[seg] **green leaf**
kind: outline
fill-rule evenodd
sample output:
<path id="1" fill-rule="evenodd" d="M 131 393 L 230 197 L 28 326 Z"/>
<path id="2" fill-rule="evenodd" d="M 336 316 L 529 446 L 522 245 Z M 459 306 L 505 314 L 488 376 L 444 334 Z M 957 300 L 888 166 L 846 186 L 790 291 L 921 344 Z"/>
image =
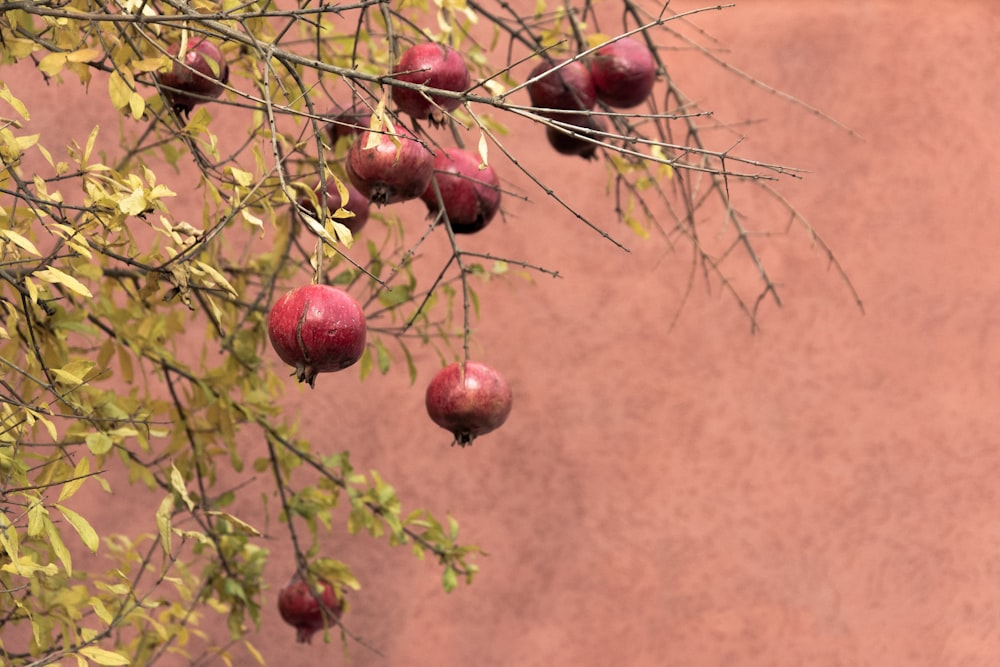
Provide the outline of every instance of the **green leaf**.
<path id="1" fill-rule="evenodd" d="M 84 517 L 76 512 L 62 505 L 56 504 L 55 506 L 76 531 L 84 544 L 91 552 L 96 553 L 100 542 L 99 537 L 94 529 Z"/>
<path id="2" fill-rule="evenodd" d="M 452 592 L 457 586 L 457 574 L 452 566 L 448 565 L 444 570 L 442 577 L 443 587 L 446 592 Z"/>

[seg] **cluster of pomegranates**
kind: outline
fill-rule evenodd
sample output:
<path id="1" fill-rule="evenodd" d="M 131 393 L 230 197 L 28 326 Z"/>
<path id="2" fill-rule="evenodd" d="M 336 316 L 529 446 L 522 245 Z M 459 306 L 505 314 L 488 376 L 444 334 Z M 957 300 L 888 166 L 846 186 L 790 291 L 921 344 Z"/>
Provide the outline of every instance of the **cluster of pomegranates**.
<path id="1" fill-rule="evenodd" d="M 432 215 L 456 233 L 475 233 L 486 227 L 500 209 L 499 179 L 493 168 L 465 149 L 441 147 L 433 153 L 425 142 L 398 123 L 376 132 L 367 107 L 355 106 L 331 116 L 327 131 L 332 145 L 342 138 L 351 141 L 345 160 L 347 199 L 342 206 L 353 216 L 338 218 L 355 234 L 367 224 L 371 203 L 382 206 L 415 199 L 423 200 Z M 603 130 L 602 116 L 591 113 L 598 101 L 611 107 L 627 108 L 638 105 L 650 95 L 656 75 L 656 61 L 645 46 L 633 38 L 612 41 L 585 59 L 540 62 L 532 72 L 528 91 L 534 106 L 546 117 L 570 125 L 576 135 L 548 125 L 548 141 L 558 152 L 592 158 L 596 145 L 585 138 Z M 359 361 L 366 347 L 367 326 L 362 306 L 344 290 L 325 284 L 310 284 L 289 290 L 275 302 L 268 316 L 268 337 L 279 359 L 294 368 L 295 378 L 313 387 L 318 374 L 344 370 Z M 512 409 L 512 389 L 494 368 L 468 360 L 448 365 L 435 374 L 426 388 L 425 406 L 431 420 L 454 436 L 453 444 L 464 446 L 503 425 Z M 462 55 L 444 44 L 424 43 L 408 48 L 394 67 L 392 97 L 399 113 L 440 126 L 461 103 L 461 94 L 470 87 L 470 76 Z M 205 39 L 189 39 L 180 59 L 180 45 L 169 48 L 176 61 L 170 70 L 159 74 L 159 82 L 171 107 L 185 115 L 196 105 L 220 96 L 228 80 L 228 67 L 218 46 Z M 342 596 L 331 583 L 321 580 L 309 583 L 296 574 L 280 592 L 278 601 L 281 617 L 296 629 L 297 641 L 307 643 L 318 630 L 337 625 L 344 608 Z M 297 203 L 308 212 L 341 209 L 341 193 L 332 179 L 299 198 Z"/>
<path id="2" fill-rule="evenodd" d="M 551 146 L 559 153 L 591 159 L 595 156 L 597 145 L 605 128 L 604 116 L 591 113 L 598 101 L 613 108 L 632 108 L 644 102 L 650 96 L 656 78 L 657 64 L 652 52 L 640 41 L 633 37 L 625 37 L 607 44 L 585 58 L 556 60 L 546 59 L 536 65 L 529 75 L 530 80 L 538 78 L 527 86 L 533 106 L 540 108 L 540 114 L 550 119 L 572 126 L 566 129 L 553 125 L 546 125 L 546 136 Z"/>

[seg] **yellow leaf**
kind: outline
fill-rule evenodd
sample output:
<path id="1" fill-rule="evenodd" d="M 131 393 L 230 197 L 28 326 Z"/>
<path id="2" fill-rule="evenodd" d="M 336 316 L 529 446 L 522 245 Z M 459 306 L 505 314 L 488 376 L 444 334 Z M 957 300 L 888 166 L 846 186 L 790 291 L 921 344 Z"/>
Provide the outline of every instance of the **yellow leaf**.
<path id="1" fill-rule="evenodd" d="M 478 144 L 478 152 L 481 159 L 481 163 L 479 166 L 479 170 L 485 170 L 488 165 L 488 145 L 485 132 L 481 132 Z"/>
<path id="2" fill-rule="evenodd" d="M 67 521 L 71 524 L 78 534 L 84 544 L 91 552 L 96 553 L 99 546 L 99 538 L 96 532 L 86 519 L 81 515 L 74 511 L 57 503 L 56 507 Z"/>
<path id="3" fill-rule="evenodd" d="M 32 276 L 50 283 L 56 283 L 61 284 L 73 291 L 87 298 L 93 298 L 93 295 L 88 288 L 78 281 L 77 279 L 54 267 L 49 266 L 46 269 L 33 272 Z"/>
<path id="4" fill-rule="evenodd" d="M 7 563 L 0 567 L 0 571 L 8 572 L 22 576 L 29 577 L 38 571 L 49 576 L 55 575 L 58 571 L 57 566 L 51 563 L 45 565 L 41 565 L 36 562 L 30 557 L 25 555 L 19 557 L 16 561 Z"/>
<path id="5" fill-rule="evenodd" d="M 20 116 L 25 120 L 30 120 L 30 116 L 26 107 L 18 98 L 14 97 L 6 83 L 3 83 L 0 87 L 0 98 L 8 103 L 15 111 Z"/>
<path id="6" fill-rule="evenodd" d="M 88 646 L 79 649 L 78 653 L 97 664 L 110 666 L 129 665 L 131 661 L 117 653 L 95 646 Z"/>
<path id="7" fill-rule="evenodd" d="M 253 177 L 251 173 L 242 169 L 235 167 L 228 167 L 235 181 L 240 185 L 244 187 L 249 187 L 253 181 Z"/>
<path id="8" fill-rule="evenodd" d="M 74 62 L 78 63 L 95 61 L 101 59 L 102 53 L 100 50 L 93 48 L 84 48 L 66 54 L 66 59 L 70 62 Z"/>
<path id="9" fill-rule="evenodd" d="M 92 597 L 90 600 L 90 604 L 96 614 L 105 624 L 110 625 L 113 621 L 113 616 L 109 611 L 100 598 Z"/>
<path id="10" fill-rule="evenodd" d="M 81 487 L 90 472 L 90 459 L 86 457 L 81 457 L 75 466 L 72 478 L 63 485 L 59 496 L 58 501 L 61 502 L 73 496 Z"/>
<path id="11" fill-rule="evenodd" d="M 59 74 L 63 68 L 66 62 L 66 53 L 49 53 L 40 60 L 37 66 L 40 71 L 49 76 L 53 77 Z"/>
<path id="12" fill-rule="evenodd" d="M 137 92 L 133 92 L 129 97 L 129 106 L 133 119 L 138 120 L 142 118 L 145 108 L 145 99 Z"/>
<path id="13" fill-rule="evenodd" d="M 41 256 L 41 254 L 32 242 L 20 234 L 8 229 L 6 230 L 0 230 L 0 233 L 7 237 L 11 242 L 30 253 L 36 256 Z"/>
<path id="14" fill-rule="evenodd" d="M 49 544 L 57 558 L 60 560 L 67 575 L 72 576 L 72 558 L 70 552 L 65 545 L 57 528 L 50 520 L 45 522 L 45 531 L 48 538 Z"/>
<path id="15" fill-rule="evenodd" d="M 194 264 L 209 275 L 216 285 L 224 289 L 234 297 L 238 297 L 238 293 L 235 289 L 221 273 L 209 264 L 196 260 Z"/>
<path id="16" fill-rule="evenodd" d="M 172 489 L 177 492 L 190 511 L 194 509 L 194 503 L 189 497 L 183 477 L 179 470 L 172 464 L 171 469 L 171 475 L 170 479 Z"/>
<path id="17" fill-rule="evenodd" d="M 134 61 L 130 64 L 134 72 L 151 72 L 164 69 L 167 64 L 172 62 L 170 59 L 164 56 L 160 56 Z"/>
<path id="18" fill-rule="evenodd" d="M 36 144 L 39 138 L 40 134 L 33 134 L 35 135 L 18 136 L 16 139 L 17 146 L 23 151 L 28 149 Z"/>
<path id="19" fill-rule="evenodd" d="M 121 109 L 127 106 L 134 91 L 133 87 L 129 84 L 118 70 L 111 72 L 109 80 L 109 91 L 111 102 L 117 109 Z"/>
<path id="20" fill-rule="evenodd" d="M 171 525 L 172 515 L 175 505 L 173 494 L 169 494 L 163 498 L 156 512 L 155 517 L 160 537 L 162 547 L 166 556 L 169 557 L 172 555 L 172 530 Z"/>
<path id="21" fill-rule="evenodd" d="M 125 197 L 118 201 L 118 206 L 121 211 L 129 215 L 137 215 L 143 212 L 147 209 L 148 203 L 142 188 L 138 187 Z"/>
<path id="22" fill-rule="evenodd" d="M 102 432 L 87 434 L 85 441 L 90 452 L 95 455 L 98 456 L 108 453 L 113 447 L 113 442 L 109 436 Z"/>

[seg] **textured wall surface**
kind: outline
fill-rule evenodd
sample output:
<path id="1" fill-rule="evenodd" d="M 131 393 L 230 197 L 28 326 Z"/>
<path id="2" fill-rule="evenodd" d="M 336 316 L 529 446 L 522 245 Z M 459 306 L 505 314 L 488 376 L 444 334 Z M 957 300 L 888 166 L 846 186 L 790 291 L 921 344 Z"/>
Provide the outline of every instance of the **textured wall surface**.
<path id="1" fill-rule="evenodd" d="M 1000 8 L 995 2 L 788 1 L 751 1 L 697 18 L 734 66 L 825 111 L 862 135 L 862 140 L 689 54 L 677 54 L 673 73 L 689 92 L 732 123 L 758 119 L 741 153 L 806 169 L 811 173 L 784 191 L 833 247 L 864 300 L 865 314 L 801 231 L 763 244 L 764 255 L 782 288 L 784 307 L 765 306 L 755 336 L 728 297 L 696 287 L 674 328 L 670 328 L 690 266 L 689 256 L 610 228 L 633 249 L 623 254 L 533 193 L 536 204 L 511 204 L 506 226 L 491 227 L 481 245 L 561 271 L 565 278 L 484 287 L 476 356 L 502 369 L 515 387 L 515 409 L 506 427 L 467 450 L 453 449 L 422 412 L 422 382 L 410 389 L 402 377 L 325 380 L 311 393 L 289 386 L 288 409 L 304 409 L 303 428 L 335 449 L 350 447 L 357 467 L 378 469 L 410 504 L 456 514 L 466 538 L 489 551 L 476 584 L 445 595 L 435 568 L 357 537 L 330 546 L 331 553 L 354 564 L 366 587 L 353 595 L 348 627 L 373 650 L 351 643 L 353 665 L 775 667 L 1000 665 L 1000 410 L 1000 271 L 994 265 L 1000 240 L 999 134 Z M 602 169 L 535 150 L 539 137 L 526 132 L 509 143 L 589 211 L 607 210 Z M 338 644 L 297 646 L 271 607 L 254 643 L 282 667 L 346 664 Z M 269 576 L 279 586 L 291 568 L 277 545 Z M 429 353 L 418 359 L 426 379 L 437 361 Z"/>

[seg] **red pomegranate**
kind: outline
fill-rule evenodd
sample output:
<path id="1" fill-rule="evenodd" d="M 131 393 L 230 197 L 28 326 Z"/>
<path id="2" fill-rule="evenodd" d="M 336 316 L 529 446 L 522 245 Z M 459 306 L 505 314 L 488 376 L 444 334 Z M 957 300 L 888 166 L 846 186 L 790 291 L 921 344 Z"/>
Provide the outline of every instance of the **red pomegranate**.
<path id="1" fill-rule="evenodd" d="M 365 131 L 351 144 L 346 161 L 346 172 L 355 187 L 372 202 L 380 206 L 416 198 L 424 192 L 433 174 L 434 164 L 434 155 L 408 131 L 398 125 L 395 129 L 399 144 L 394 141 L 391 135 L 382 133 L 374 135 L 377 140 L 371 148 L 367 148 L 372 131 Z"/>
<path id="2" fill-rule="evenodd" d="M 171 71 L 159 74 L 159 83 L 165 87 L 164 93 L 172 106 L 179 112 L 186 114 L 197 104 L 206 102 L 221 95 L 228 80 L 228 66 L 218 46 L 204 38 L 189 41 L 182 63 L 175 59 Z M 168 47 L 168 53 L 175 58 L 179 55 L 180 42 Z"/>
<path id="3" fill-rule="evenodd" d="M 624 108 L 637 106 L 647 99 L 651 92 L 656 78 L 657 64 L 653 55 L 644 43 L 632 37 L 626 37 L 602 47 L 593 54 L 590 60 L 590 67 L 598 98 L 610 106 Z"/>
<path id="4" fill-rule="evenodd" d="M 454 434 L 456 443 L 466 447 L 477 437 L 499 428 L 507 419 L 512 409 L 512 391 L 502 376 L 494 369 L 484 364 L 469 361 L 464 363 L 452 363 L 438 372 L 427 386 L 425 401 L 428 413 L 433 422 Z"/>
<path id="5" fill-rule="evenodd" d="M 453 231 L 457 233 L 474 233 L 484 228 L 498 212 L 500 201 L 499 180 L 495 171 L 490 165 L 480 171 L 480 158 L 460 148 L 448 148 L 438 152 L 434 159 L 435 178 L 441 197 L 440 202 L 432 181 L 421 197 L 432 213 L 437 213 L 442 202 Z"/>
<path id="6" fill-rule="evenodd" d="M 306 582 L 296 573 L 286 585 L 279 591 L 278 602 L 279 612 L 283 620 L 296 629 L 296 641 L 300 643 L 310 643 L 313 635 L 318 631 L 335 626 L 343 613 L 343 601 L 338 597 L 334 585 L 321 579 L 316 586 L 319 596 L 315 595 Z"/>
<path id="7" fill-rule="evenodd" d="M 553 126 L 546 126 L 546 136 L 550 144 L 557 152 L 567 155 L 576 155 L 588 160 L 595 159 L 598 146 L 587 139 L 569 134 Z M 573 131 L 580 135 L 591 136 L 596 140 L 603 139 L 598 134 L 591 135 L 592 131 L 601 131 L 605 130 L 605 124 L 602 116 L 578 116 L 579 123 Z"/>
<path id="8" fill-rule="evenodd" d="M 268 318 L 268 334 L 272 346 L 282 361 L 294 367 L 297 379 L 312 386 L 318 373 L 339 371 L 357 362 L 363 354 L 366 341 L 366 320 L 360 304 L 343 290 L 327 285 L 311 284 L 293 289 L 285 294 L 273 305 Z"/>
<path id="9" fill-rule="evenodd" d="M 371 110 L 364 104 L 359 102 L 346 109 L 336 109 L 326 114 L 329 121 L 325 127 L 330 140 L 331 145 L 335 144 L 340 137 L 356 137 L 365 131 L 370 125 Z"/>
<path id="10" fill-rule="evenodd" d="M 367 223 L 370 212 L 370 201 L 349 182 L 345 183 L 348 192 L 348 201 L 344 206 L 345 210 L 352 212 L 355 217 L 341 218 L 335 218 L 349 228 L 352 234 L 357 234 Z M 329 179 L 326 184 L 326 208 L 331 214 L 341 207 L 340 194 L 333 179 Z M 303 194 L 297 200 L 302 207 L 315 214 L 315 208 L 312 201 L 307 195 Z M 318 199 L 322 195 L 318 184 L 314 190 Z"/>
<path id="11" fill-rule="evenodd" d="M 582 61 L 576 60 L 565 65 L 528 86 L 528 91 L 533 107 L 574 111 L 579 110 L 585 111 L 593 108 L 596 103 L 597 97 L 591 72 Z M 544 60 L 534 67 L 530 73 L 529 79 L 541 75 L 567 60 L 556 61 Z M 576 122 L 571 114 L 559 114 L 550 112 L 543 115 L 568 122 Z"/>
<path id="12" fill-rule="evenodd" d="M 463 92 L 469 87 L 470 81 L 469 71 L 461 54 L 449 46 L 437 43 L 429 42 L 416 45 L 406 50 L 393 70 L 393 77 L 409 83 L 425 85 L 432 88 L 456 92 Z M 392 87 L 392 96 L 400 111 L 417 119 L 430 118 L 434 124 L 444 123 L 445 117 L 439 107 L 445 111 L 453 110 L 462 104 L 460 99 L 436 95 L 429 95 L 430 100 L 418 90 L 396 86 Z"/>

